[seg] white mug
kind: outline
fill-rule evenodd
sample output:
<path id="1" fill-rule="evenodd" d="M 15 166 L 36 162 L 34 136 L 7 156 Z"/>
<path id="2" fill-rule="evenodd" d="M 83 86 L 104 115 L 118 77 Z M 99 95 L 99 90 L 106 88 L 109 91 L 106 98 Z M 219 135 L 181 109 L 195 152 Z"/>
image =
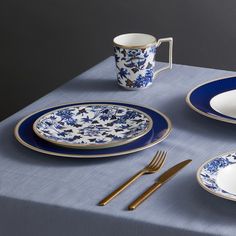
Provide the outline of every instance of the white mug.
<path id="1" fill-rule="evenodd" d="M 173 42 L 173 38 L 170 37 L 166 38 L 162 38 L 157 40 L 154 36 L 148 34 L 138 33 L 129 33 L 127 34 L 119 35 L 113 39 L 115 59 L 116 63 L 117 73 L 117 80 L 119 85 L 127 89 L 132 90 L 144 89 L 151 85 L 153 81 L 161 71 L 172 68 L 172 60 Z M 154 71 L 156 50 L 163 42 L 169 43 L 169 65 L 158 70 Z"/>

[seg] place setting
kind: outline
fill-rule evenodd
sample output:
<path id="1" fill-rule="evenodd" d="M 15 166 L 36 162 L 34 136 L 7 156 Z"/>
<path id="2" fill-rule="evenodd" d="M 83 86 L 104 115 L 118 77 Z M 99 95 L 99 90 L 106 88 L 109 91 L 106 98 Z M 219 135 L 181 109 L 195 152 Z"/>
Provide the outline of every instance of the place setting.
<path id="1" fill-rule="evenodd" d="M 235 32 L 233 25 L 236 15 L 236 1 L 188 1 L 147 1 L 20 1 L 5 1 L 2 7 L 1 79 L 0 150 L 0 236 L 207 236 L 236 236 L 236 147 L 234 137 L 236 133 L 236 71 L 234 46 Z"/>
<path id="2" fill-rule="evenodd" d="M 108 101 L 91 101 L 87 102 L 80 102 L 72 104 L 59 105 L 36 112 L 22 119 L 17 125 L 15 129 L 15 137 L 21 144 L 35 151 L 51 155 L 78 158 L 96 158 L 116 156 L 137 152 L 151 147 L 166 139 L 171 131 L 172 127 L 170 119 L 160 111 L 150 107 L 119 101 L 114 102 Z M 147 34 L 131 33 L 115 37 L 113 41 L 117 73 L 117 84 L 128 90 L 141 90 L 149 87 L 160 72 L 167 70 L 172 68 L 172 62 L 173 38 L 163 38 L 158 40 L 153 36 Z M 156 49 L 163 43 L 168 43 L 169 47 L 169 65 L 155 71 L 155 61 Z"/>
<path id="3" fill-rule="evenodd" d="M 65 158 L 91 159 L 108 158 L 125 155 L 138 152 L 152 147 L 167 139 L 172 130 L 172 123 L 168 116 L 156 109 L 145 105 L 126 102 L 121 100 L 119 101 L 106 100 L 82 101 L 49 107 L 30 114 L 19 121 L 15 128 L 15 138 L 25 147 L 40 153 Z M 173 38 L 162 38 L 157 40 L 154 36 L 140 33 L 130 33 L 115 37 L 113 41 L 115 62 L 117 75 L 117 84 L 131 94 L 152 86 L 160 72 L 172 69 Z M 228 77 L 219 79 L 202 84 L 191 90 L 186 97 L 187 104 L 195 111 L 207 117 L 232 124 L 236 124 L 236 98 L 236 77 Z M 236 152 L 228 152 L 207 161 L 200 166 L 196 174 L 199 185 L 205 190 L 217 196 L 230 200 L 236 201 L 236 185 L 234 180 L 236 176 Z M 112 192 L 96 203 L 99 206 L 105 206 L 132 184 L 144 175 L 155 174 L 161 170 L 167 158 L 167 151 L 157 149 L 155 156 L 140 170 L 130 178 L 127 170 L 127 181 L 117 188 L 106 190 Z M 144 192 L 128 205 L 128 210 L 134 210 L 144 201 L 182 169 L 190 163 L 192 158 L 180 161 L 158 176 L 152 185 L 148 186 Z M 155 70 L 155 58 L 158 47 L 163 43 L 167 43 L 169 47 L 168 64 L 159 70 Z"/>

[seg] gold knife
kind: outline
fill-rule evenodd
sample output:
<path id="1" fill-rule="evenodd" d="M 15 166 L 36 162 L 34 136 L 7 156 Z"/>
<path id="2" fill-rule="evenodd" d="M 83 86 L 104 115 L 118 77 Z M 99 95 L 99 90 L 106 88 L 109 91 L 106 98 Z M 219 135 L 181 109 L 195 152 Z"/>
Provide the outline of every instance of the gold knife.
<path id="1" fill-rule="evenodd" d="M 172 167 L 162 174 L 156 181 L 156 183 L 155 183 L 144 192 L 135 200 L 131 203 L 128 207 L 129 210 L 133 210 L 135 209 L 145 200 L 153 193 L 158 189 L 165 183 L 169 180 L 179 171 L 192 161 L 193 160 L 188 159 Z"/>

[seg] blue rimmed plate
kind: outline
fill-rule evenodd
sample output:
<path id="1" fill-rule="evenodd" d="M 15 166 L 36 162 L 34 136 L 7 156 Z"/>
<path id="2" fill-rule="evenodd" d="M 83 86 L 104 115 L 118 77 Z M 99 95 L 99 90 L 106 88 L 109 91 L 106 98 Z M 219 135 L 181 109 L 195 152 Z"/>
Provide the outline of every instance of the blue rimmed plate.
<path id="1" fill-rule="evenodd" d="M 236 110 L 235 100 L 231 98 L 236 98 L 236 76 L 231 77 L 223 78 L 217 80 L 211 81 L 200 85 L 191 90 L 188 94 L 186 98 L 186 102 L 192 109 L 201 114 L 210 118 L 230 123 L 236 124 Z M 233 115 L 231 114 L 235 114 L 235 116 Z"/>
<path id="2" fill-rule="evenodd" d="M 152 127 L 152 118 L 145 113 L 139 110 L 129 107 L 111 104 L 94 104 L 89 104 L 75 105 L 53 110 L 43 115 L 36 120 L 33 125 L 33 130 L 40 138 L 58 145 L 71 148 L 77 148 L 96 149 L 112 147 L 123 145 L 133 141 L 148 133 Z"/>
<path id="3" fill-rule="evenodd" d="M 199 169 L 197 173 L 197 179 L 201 187 L 202 187 L 209 192 L 219 197 L 221 197 L 230 200 L 236 201 L 236 180 L 235 182 L 236 176 L 236 152 L 229 152 L 216 157 L 209 160 L 202 165 Z"/>
<path id="4" fill-rule="evenodd" d="M 118 102 L 85 102 L 81 103 L 77 103 L 62 105 L 42 110 L 32 114 L 28 116 L 23 119 L 16 125 L 15 132 L 15 136 L 18 141 L 23 145 L 35 151 L 51 155 L 68 157 L 81 158 L 95 158 L 102 157 L 115 156 L 127 154 L 132 153 L 143 150 L 152 146 L 160 142 L 166 138 L 169 134 L 171 130 L 171 123 L 169 119 L 163 114 L 155 109 L 144 107 L 137 105 Z M 33 129 L 33 125 L 36 120 L 43 115 L 53 110 L 67 107 L 77 105 L 88 104 L 92 104 L 110 104 L 129 107 L 139 110 L 145 113 L 151 117 L 153 124 L 152 129 L 148 133 L 136 140 L 130 143 L 124 145 L 102 149 L 77 149 L 58 146 L 44 140 L 40 138 L 34 133 Z"/>

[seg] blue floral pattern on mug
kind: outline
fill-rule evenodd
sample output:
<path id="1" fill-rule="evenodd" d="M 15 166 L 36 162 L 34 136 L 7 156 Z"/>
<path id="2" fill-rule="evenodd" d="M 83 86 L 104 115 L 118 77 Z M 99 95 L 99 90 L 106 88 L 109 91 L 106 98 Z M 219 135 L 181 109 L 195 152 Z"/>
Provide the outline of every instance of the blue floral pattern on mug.
<path id="1" fill-rule="evenodd" d="M 153 79 L 155 62 L 156 46 L 152 44 L 152 46 L 142 49 L 129 49 L 123 48 L 116 46 L 114 48 L 115 57 L 117 72 L 117 76 L 118 84 L 126 88 L 132 89 L 136 89 L 145 88 L 152 84 Z"/>
<path id="2" fill-rule="evenodd" d="M 76 144 L 87 145 L 93 145 L 114 143 L 122 141 L 132 140 L 147 132 L 151 129 L 150 125 L 152 123 L 149 116 L 142 112 L 135 109 L 121 106 L 111 105 L 81 105 L 79 106 L 69 107 L 53 111 L 40 118 L 35 122 L 34 127 L 35 132 L 49 141 L 55 141 L 58 143 L 63 143 L 72 145 Z"/>
<path id="3" fill-rule="evenodd" d="M 217 183 L 217 178 L 219 171 L 220 171 L 226 167 L 233 164 L 236 164 L 236 153 L 232 153 L 226 154 L 215 158 L 206 163 L 201 169 L 199 175 L 201 182 L 201 183 L 204 187 L 217 194 L 227 197 L 231 197 L 235 198 L 236 196 L 236 195 L 228 192 L 219 187 Z"/>

